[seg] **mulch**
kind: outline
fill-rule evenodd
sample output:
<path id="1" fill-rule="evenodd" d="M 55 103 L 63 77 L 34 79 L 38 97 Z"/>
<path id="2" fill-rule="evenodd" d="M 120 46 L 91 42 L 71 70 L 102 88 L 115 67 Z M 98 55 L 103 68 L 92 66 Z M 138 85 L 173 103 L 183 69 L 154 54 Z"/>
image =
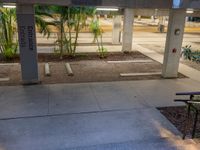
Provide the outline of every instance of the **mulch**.
<path id="1" fill-rule="evenodd" d="M 129 53 L 117 52 L 109 52 L 107 57 L 103 59 L 99 57 L 98 53 L 77 53 L 75 57 L 67 56 L 69 55 L 64 55 L 62 59 L 60 59 L 60 57 L 58 53 L 39 53 L 38 56 L 38 62 L 57 62 L 72 61 L 89 60 L 107 60 L 105 61 L 112 60 L 121 60 L 138 59 L 150 59 L 141 53 L 137 51 L 134 51 Z M 11 60 L 5 60 L 0 54 L 0 63 L 16 63 L 20 62 L 20 58 L 19 55 L 17 55 Z"/>
<path id="2" fill-rule="evenodd" d="M 108 53 L 108 57 L 103 59 L 99 58 L 98 53 L 85 53 L 77 54 L 76 57 L 70 57 L 66 55 L 61 60 L 58 54 L 38 54 L 38 58 L 39 76 L 42 84 L 70 83 L 98 82 L 124 81 L 137 80 L 146 80 L 159 79 L 163 79 L 161 75 L 138 76 L 128 77 L 121 77 L 119 73 L 140 73 L 157 72 L 161 72 L 162 66 L 160 63 L 153 60 L 151 63 L 125 63 L 117 64 L 107 63 L 107 61 L 114 60 L 112 61 L 121 60 L 119 61 L 128 60 L 149 60 L 150 58 L 144 55 L 137 51 L 126 54 L 121 52 L 113 53 Z M 0 85 L 21 85 L 21 65 L 12 64 L 19 62 L 19 56 L 10 61 L 6 61 L 0 58 L 0 63 L 9 63 L 12 65 L 0 65 L 0 77 L 9 77 L 11 81 L 5 82 L 0 82 Z M 71 66 L 74 73 L 73 77 L 68 76 L 66 72 L 65 63 L 69 62 Z M 50 77 L 44 75 L 44 65 L 47 61 L 50 66 L 51 73 Z M 185 76 L 179 73 L 179 78 L 185 78 Z"/>
<path id="3" fill-rule="evenodd" d="M 166 107 L 158 108 L 158 109 L 172 124 L 183 134 L 185 130 L 185 126 L 187 115 L 187 107 L 185 106 L 178 106 L 176 107 Z M 191 135 L 193 127 L 194 117 L 194 113 L 191 112 L 189 123 L 189 125 L 186 132 L 187 133 L 187 137 L 191 137 Z M 197 124 L 196 133 L 195 138 L 200 138 L 200 117 L 199 120 Z M 199 141 L 200 143 L 200 140 Z"/>

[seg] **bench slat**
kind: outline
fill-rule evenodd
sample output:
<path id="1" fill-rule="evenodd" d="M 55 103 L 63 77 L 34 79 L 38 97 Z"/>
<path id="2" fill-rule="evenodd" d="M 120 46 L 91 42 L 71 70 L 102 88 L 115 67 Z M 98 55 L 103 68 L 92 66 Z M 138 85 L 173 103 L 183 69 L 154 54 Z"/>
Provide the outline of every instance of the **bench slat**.
<path id="1" fill-rule="evenodd" d="M 200 92 L 179 92 L 181 93 L 176 93 L 176 95 L 200 95 Z"/>

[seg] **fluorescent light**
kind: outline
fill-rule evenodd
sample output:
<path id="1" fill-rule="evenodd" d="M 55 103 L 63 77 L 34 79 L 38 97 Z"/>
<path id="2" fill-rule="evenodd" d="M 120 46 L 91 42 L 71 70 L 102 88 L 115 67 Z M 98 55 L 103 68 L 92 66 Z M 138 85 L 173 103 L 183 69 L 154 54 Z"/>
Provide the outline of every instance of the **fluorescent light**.
<path id="1" fill-rule="evenodd" d="M 195 13 L 194 12 L 194 10 L 190 9 L 185 12 L 189 14 Z"/>
<path id="2" fill-rule="evenodd" d="M 4 8 L 16 8 L 16 6 L 14 5 L 3 5 Z"/>
<path id="3" fill-rule="evenodd" d="M 102 11 L 119 11 L 119 9 L 117 8 L 98 8 L 95 10 Z"/>

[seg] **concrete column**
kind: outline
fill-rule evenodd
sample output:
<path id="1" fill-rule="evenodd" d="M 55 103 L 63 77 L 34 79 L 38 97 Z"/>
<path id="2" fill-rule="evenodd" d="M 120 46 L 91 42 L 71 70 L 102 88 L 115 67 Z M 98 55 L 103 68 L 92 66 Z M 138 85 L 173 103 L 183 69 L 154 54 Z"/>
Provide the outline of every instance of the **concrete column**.
<path id="1" fill-rule="evenodd" d="M 160 16 L 159 19 L 158 27 L 158 31 L 161 33 L 164 33 L 165 29 L 165 23 L 164 16 Z"/>
<path id="2" fill-rule="evenodd" d="M 169 19 L 167 36 L 165 48 L 164 59 L 162 73 L 163 77 L 168 78 L 176 78 L 178 75 L 179 62 L 180 58 L 182 44 L 184 31 L 185 24 L 186 10 L 182 9 L 171 9 L 170 12 Z"/>
<path id="3" fill-rule="evenodd" d="M 137 21 L 141 21 L 141 16 L 139 14 L 137 19 L 139 20 Z"/>
<path id="4" fill-rule="evenodd" d="M 130 52 L 132 50 L 132 46 L 133 30 L 134 17 L 134 13 L 133 9 L 126 8 L 124 11 L 124 16 L 123 31 L 123 35 L 122 50 L 124 52 Z"/>
<path id="5" fill-rule="evenodd" d="M 113 20 L 113 24 L 112 39 L 112 43 L 115 44 L 119 44 L 121 39 L 121 18 L 123 18 L 119 15 L 115 16 L 114 16 Z"/>
<path id="6" fill-rule="evenodd" d="M 20 58 L 21 66 L 22 78 L 22 82 L 25 84 L 38 83 L 39 81 L 38 71 L 37 54 L 36 40 L 35 25 L 34 11 L 34 7 L 33 5 L 25 4 L 21 4 L 17 5 L 17 16 L 18 32 L 19 40 Z"/>
<path id="7" fill-rule="evenodd" d="M 108 17 L 106 13 L 104 16 L 104 20 L 107 20 Z"/>
<path id="8" fill-rule="evenodd" d="M 151 16 L 151 22 L 155 23 L 155 20 L 154 16 Z"/>

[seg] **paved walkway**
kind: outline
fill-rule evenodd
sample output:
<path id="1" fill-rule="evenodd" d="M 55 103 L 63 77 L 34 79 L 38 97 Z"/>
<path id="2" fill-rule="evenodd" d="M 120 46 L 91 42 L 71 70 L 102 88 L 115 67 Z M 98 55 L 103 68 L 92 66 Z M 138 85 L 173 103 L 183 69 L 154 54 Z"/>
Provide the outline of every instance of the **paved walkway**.
<path id="1" fill-rule="evenodd" d="M 178 79 L 176 80 L 156 80 L 134 81 L 99 83 L 65 84 L 26 86 L 10 86 L 0 87 L 0 149 L 5 150 L 94 150 L 177 150 L 181 149 L 186 150 L 197 150 L 199 146 L 190 140 L 182 141 L 179 133 L 173 125 L 154 108 L 158 106 L 167 106 L 176 105 L 173 102 L 175 92 L 182 91 L 194 91 L 199 89 L 200 83 L 189 79 Z"/>

